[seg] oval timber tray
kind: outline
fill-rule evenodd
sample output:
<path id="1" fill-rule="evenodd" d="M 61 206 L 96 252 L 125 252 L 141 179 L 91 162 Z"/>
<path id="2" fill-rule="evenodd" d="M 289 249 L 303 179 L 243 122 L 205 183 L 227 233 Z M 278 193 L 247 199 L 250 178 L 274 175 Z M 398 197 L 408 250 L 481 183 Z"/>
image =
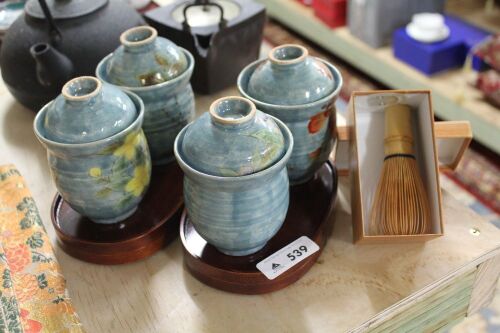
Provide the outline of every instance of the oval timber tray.
<path id="1" fill-rule="evenodd" d="M 124 221 L 108 225 L 94 223 L 74 210 L 57 193 L 53 203 L 51 213 L 59 244 L 64 251 L 74 257 L 86 261 L 99 264 L 119 264 L 136 261 L 150 256 L 177 237 L 183 202 L 182 195 L 182 183 L 183 175 L 176 162 L 168 165 L 160 167 L 153 167 L 150 188 L 135 213 Z"/>
<path id="2" fill-rule="evenodd" d="M 198 234 L 184 211 L 181 219 L 180 234 L 184 250 L 184 262 L 191 274 L 203 283 L 215 288 L 231 292 L 245 294 L 260 294 L 279 290 L 295 282 L 309 270 L 317 259 L 325 245 L 332 226 L 330 215 L 336 197 L 337 187 L 337 174 L 335 168 L 330 162 L 326 162 L 309 183 L 290 187 L 290 204 L 286 219 L 281 229 L 267 244 L 262 250 L 249 256 L 237 257 L 225 255 L 209 244 Z M 302 236 L 307 236 L 319 245 L 320 250 L 302 261 L 272 280 L 270 280 L 256 268 L 257 263 L 294 241 Z"/>

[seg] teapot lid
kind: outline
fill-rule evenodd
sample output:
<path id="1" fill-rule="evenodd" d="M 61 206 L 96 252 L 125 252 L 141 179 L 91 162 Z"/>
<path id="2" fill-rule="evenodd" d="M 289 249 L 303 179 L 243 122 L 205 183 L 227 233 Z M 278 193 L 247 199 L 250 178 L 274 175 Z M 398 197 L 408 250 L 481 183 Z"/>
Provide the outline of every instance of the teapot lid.
<path id="1" fill-rule="evenodd" d="M 99 9 L 107 4 L 109 0 L 91 0 L 93 1 L 85 0 L 29 0 L 25 6 L 25 11 L 29 16 L 44 20 L 46 17 L 40 3 L 46 3 L 47 6 L 51 14 L 54 19 L 67 19 L 74 18 L 89 14 Z"/>
<path id="2" fill-rule="evenodd" d="M 277 124 L 269 115 L 257 110 L 253 102 L 242 97 L 231 96 L 219 99 L 212 103 L 209 113 L 205 113 L 188 127 L 179 145 L 179 153 L 188 165 L 196 170 L 213 176 L 234 177 L 251 174 L 266 169 L 282 158 L 286 151 L 284 136 Z"/>

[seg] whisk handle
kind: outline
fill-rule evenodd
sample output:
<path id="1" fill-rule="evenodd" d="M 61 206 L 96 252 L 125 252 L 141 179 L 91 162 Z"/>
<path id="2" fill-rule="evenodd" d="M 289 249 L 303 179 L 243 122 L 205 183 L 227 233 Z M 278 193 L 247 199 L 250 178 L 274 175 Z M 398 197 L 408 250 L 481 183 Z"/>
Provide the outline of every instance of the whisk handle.
<path id="1" fill-rule="evenodd" d="M 389 156 L 399 154 L 414 155 L 413 142 L 413 135 L 411 123 L 411 110 L 409 106 L 404 104 L 395 104 L 385 108 L 385 127 L 384 150 L 385 156 Z"/>

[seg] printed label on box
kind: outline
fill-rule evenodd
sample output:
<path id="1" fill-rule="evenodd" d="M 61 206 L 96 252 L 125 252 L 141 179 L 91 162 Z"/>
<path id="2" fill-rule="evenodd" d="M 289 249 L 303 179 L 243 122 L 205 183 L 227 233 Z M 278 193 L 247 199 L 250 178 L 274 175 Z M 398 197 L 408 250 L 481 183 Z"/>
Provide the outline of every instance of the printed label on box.
<path id="1" fill-rule="evenodd" d="M 303 236 L 258 263 L 256 267 L 270 280 L 272 280 L 280 275 L 303 260 L 316 252 L 320 249 L 318 245 L 306 236 Z"/>

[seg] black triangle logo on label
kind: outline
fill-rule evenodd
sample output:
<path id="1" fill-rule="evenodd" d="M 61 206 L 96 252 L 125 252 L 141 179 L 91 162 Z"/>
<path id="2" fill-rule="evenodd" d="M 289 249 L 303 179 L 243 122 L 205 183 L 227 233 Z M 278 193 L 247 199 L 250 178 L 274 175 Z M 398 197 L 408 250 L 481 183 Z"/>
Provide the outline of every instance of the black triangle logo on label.
<path id="1" fill-rule="evenodd" d="M 280 264 L 272 263 L 272 269 L 275 269 L 281 266 Z"/>

